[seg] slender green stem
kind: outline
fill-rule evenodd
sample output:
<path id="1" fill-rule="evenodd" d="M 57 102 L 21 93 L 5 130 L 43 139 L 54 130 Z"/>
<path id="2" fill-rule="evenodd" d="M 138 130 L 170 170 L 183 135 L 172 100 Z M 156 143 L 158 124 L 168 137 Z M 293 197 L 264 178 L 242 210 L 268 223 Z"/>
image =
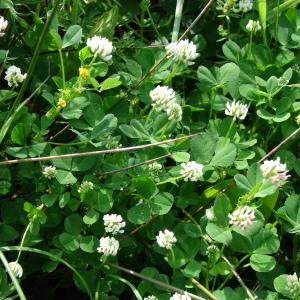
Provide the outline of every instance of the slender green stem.
<path id="1" fill-rule="evenodd" d="M 175 17 L 174 22 L 172 36 L 172 42 L 176 42 L 178 40 L 179 32 L 181 21 L 183 8 L 184 0 L 177 0 L 175 13 Z"/>
<path id="2" fill-rule="evenodd" d="M 147 116 L 145 123 L 144 127 L 145 126 L 147 129 L 147 125 L 148 126 L 154 112 L 154 109 L 153 106 Z"/>
<path id="3" fill-rule="evenodd" d="M 65 73 L 64 64 L 63 57 L 61 49 L 58 49 L 60 60 L 61 69 L 63 84 L 63 89 L 65 89 L 65 82 L 66 84 Z"/>
<path id="4" fill-rule="evenodd" d="M 209 119 L 211 120 L 212 118 L 213 108 L 216 96 L 216 88 L 212 88 L 211 95 L 210 103 L 211 102 L 210 108 Z"/>
<path id="5" fill-rule="evenodd" d="M 3 252 L 1 250 L 0 253 L 0 259 L 9 275 L 19 296 L 20 300 L 26 300 L 26 298 L 22 289 L 16 277 L 10 268 L 9 264 Z"/>
<path id="6" fill-rule="evenodd" d="M 224 140 L 224 143 L 225 145 L 228 140 L 232 130 L 233 124 L 234 126 L 235 118 L 232 118 L 230 125 L 228 129 Z"/>
<path id="7" fill-rule="evenodd" d="M 263 184 L 263 182 L 262 180 L 257 183 L 256 184 L 248 193 L 241 198 L 241 200 L 239 200 L 239 205 L 242 206 L 246 204 L 254 198 L 256 194 L 260 189 Z"/>
<path id="8" fill-rule="evenodd" d="M 172 70 L 169 75 L 165 80 L 164 83 L 166 85 L 170 84 L 168 83 L 172 81 L 171 80 L 175 77 L 180 66 L 181 62 L 178 62 L 174 65 L 173 66 Z"/>
<path id="9" fill-rule="evenodd" d="M 95 299 L 93 300 L 99 300 L 100 294 L 99 292 L 100 288 L 100 284 L 101 278 L 98 278 L 96 290 L 95 295 Z"/>
<path id="10" fill-rule="evenodd" d="M 251 31 L 250 34 L 249 46 L 248 51 L 248 58 L 249 60 L 252 56 L 252 50 L 253 36 L 253 31 Z"/>
<path id="11" fill-rule="evenodd" d="M 181 179 L 185 176 L 182 175 L 181 176 L 173 177 L 168 179 L 164 181 L 162 181 L 156 184 L 157 185 L 161 185 L 172 182 L 179 180 L 177 179 Z"/>
<path id="12" fill-rule="evenodd" d="M 29 230 L 30 226 L 31 226 L 31 222 L 30 221 L 26 228 L 22 237 L 20 244 L 20 248 L 22 248 L 24 245 L 25 239 Z M 19 261 L 21 254 L 22 250 L 20 249 L 18 253 L 18 255 L 16 261 L 17 262 Z"/>
<path id="13" fill-rule="evenodd" d="M 140 29 L 142 38 L 144 38 L 144 23 L 145 11 L 146 10 L 142 9 L 141 16 L 140 25 Z"/>
<path id="14" fill-rule="evenodd" d="M 172 260 L 172 265 L 173 279 L 175 275 L 175 255 L 173 249 L 172 248 L 170 249 Z"/>

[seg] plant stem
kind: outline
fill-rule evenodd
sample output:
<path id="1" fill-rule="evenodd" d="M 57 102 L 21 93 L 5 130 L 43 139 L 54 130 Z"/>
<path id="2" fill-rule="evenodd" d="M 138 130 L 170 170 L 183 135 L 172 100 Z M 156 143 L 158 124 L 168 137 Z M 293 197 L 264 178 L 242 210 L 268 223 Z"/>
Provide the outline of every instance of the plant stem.
<path id="1" fill-rule="evenodd" d="M 211 102 L 210 108 L 209 119 L 211 120 L 212 118 L 213 108 L 216 96 L 216 88 L 212 88 L 211 95 L 210 103 Z"/>
<path id="2" fill-rule="evenodd" d="M 182 15 L 184 0 L 177 0 L 175 13 L 175 17 L 174 22 L 172 36 L 172 42 L 176 42 L 178 39 L 179 32 Z"/>
<path id="3" fill-rule="evenodd" d="M 217 298 L 205 287 L 196 280 L 197 279 L 192 278 L 191 281 L 194 285 L 207 295 L 211 300 L 217 300 Z"/>
<path id="4" fill-rule="evenodd" d="M 248 53 L 248 58 L 249 60 L 252 56 L 252 50 L 253 36 L 253 32 L 251 29 L 250 36 L 249 44 Z"/>
<path id="5" fill-rule="evenodd" d="M 63 84 L 63 89 L 65 89 L 65 81 L 66 83 L 65 74 L 64 63 L 61 49 L 58 49 L 60 60 L 61 69 Z"/>
<path id="6" fill-rule="evenodd" d="M 172 248 L 170 249 L 172 260 L 172 265 L 173 279 L 175 275 L 175 255 L 173 249 Z"/>
<path id="7" fill-rule="evenodd" d="M 147 8 L 146 11 L 150 19 L 151 24 L 154 30 L 161 42 L 163 42 L 162 38 L 153 19 L 151 14 L 149 8 Z"/>
<path id="8" fill-rule="evenodd" d="M 232 130 L 233 125 L 235 121 L 235 118 L 232 118 L 230 125 L 228 129 L 224 140 L 224 143 L 225 145 L 229 137 Z"/>
<path id="9" fill-rule="evenodd" d="M 31 224 L 31 223 L 30 221 L 26 228 L 23 235 L 20 243 L 20 244 L 21 249 L 24 245 L 25 239 L 26 237 Z M 22 250 L 20 249 L 18 253 L 18 255 L 16 261 L 17 262 L 19 261 L 21 254 Z"/>
<path id="10" fill-rule="evenodd" d="M 173 177 L 161 182 L 160 182 L 155 185 L 162 185 L 168 183 L 173 182 L 184 177 L 182 174 L 181 176 Z"/>

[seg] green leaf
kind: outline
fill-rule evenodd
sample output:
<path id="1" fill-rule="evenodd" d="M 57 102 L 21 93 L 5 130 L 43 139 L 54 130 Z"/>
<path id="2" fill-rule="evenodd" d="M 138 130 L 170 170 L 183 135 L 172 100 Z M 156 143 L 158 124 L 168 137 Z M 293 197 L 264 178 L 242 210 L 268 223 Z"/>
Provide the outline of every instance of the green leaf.
<path id="1" fill-rule="evenodd" d="M 151 178 L 146 176 L 140 176 L 135 178 L 134 178 L 132 182 L 134 187 L 141 196 L 142 197 L 148 199 L 155 195 L 158 191 L 158 190 L 155 184 Z"/>
<path id="2" fill-rule="evenodd" d="M 0 225 L 0 241 L 5 242 L 12 241 L 18 238 L 19 234 L 17 230 L 16 230 L 11 226 L 4 223 L 3 223 L 1 224 Z"/>
<path id="3" fill-rule="evenodd" d="M 277 292 L 291 299 L 294 299 L 294 295 L 293 295 L 288 287 L 289 279 L 289 275 L 284 274 L 275 278 L 274 283 L 274 287 Z"/>
<path id="4" fill-rule="evenodd" d="M 110 191 L 105 189 L 100 189 L 97 191 L 91 191 L 90 195 L 89 195 L 95 202 L 93 206 L 93 208 L 100 212 L 105 213 L 109 212 L 113 205 L 113 201 L 112 196 Z"/>
<path id="5" fill-rule="evenodd" d="M 13 91 L 9 90 L 0 90 L 0 103 L 5 102 L 7 100 L 13 99 L 13 98 L 17 96 L 17 93 Z"/>
<path id="6" fill-rule="evenodd" d="M 64 227 L 67 233 L 69 233 L 73 235 L 79 235 L 81 231 L 83 223 L 82 221 L 82 217 L 78 214 L 71 214 L 65 219 L 64 223 Z"/>
<path id="7" fill-rule="evenodd" d="M 99 218 L 99 213 L 93 209 L 91 209 L 84 215 L 83 220 L 83 222 L 88 225 L 91 225 L 97 222 Z"/>
<path id="8" fill-rule="evenodd" d="M 82 36 L 82 28 L 78 25 L 73 25 L 69 27 L 63 38 L 62 45 L 62 49 L 66 48 L 70 46 L 79 44 Z"/>
<path id="9" fill-rule="evenodd" d="M 112 133 L 115 129 L 117 127 L 118 119 L 112 114 L 107 114 L 109 115 L 105 115 L 103 119 L 94 127 L 91 133 L 91 139 L 94 139 L 104 135 L 104 134 L 108 135 Z"/>
<path id="10" fill-rule="evenodd" d="M 224 143 L 224 139 L 220 139 L 218 143 L 217 144 L 215 154 L 212 159 L 210 163 L 210 165 L 223 167 L 227 167 L 232 165 L 235 160 L 237 152 L 236 146 L 233 144 L 229 142 Z"/>
<path id="11" fill-rule="evenodd" d="M 81 249 L 85 252 L 90 253 L 94 253 L 99 245 L 99 240 L 94 236 L 83 236 L 85 237 L 81 237 L 80 242 L 80 249 Z"/>
<path id="12" fill-rule="evenodd" d="M 69 251 L 77 251 L 75 250 L 79 249 L 79 243 L 78 239 L 74 236 L 68 233 L 64 232 L 58 236 L 58 238 L 60 242 L 65 249 Z"/>
<path id="13" fill-rule="evenodd" d="M 201 272 L 202 266 L 201 264 L 194 260 L 191 260 L 186 266 L 183 271 L 185 275 L 186 276 L 190 278 L 198 277 L 200 272 Z"/>
<path id="14" fill-rule="evenodd" d="M 279 250 L 280 242 L 278 236 L 273 232 L 270 229 L 262 228 L 259 233 L 254 236 L 253 239 L 253 243 L 254 253 L 259 254 L 270 254 L 275 253 Z"/>
<path id="15" fill-rule="evenodd" d="M 167 214 L 171 209 L 174 201 L 172 194 L 165 192 L 164 192 L 157 195 L 150 199 L 150 205 L 152 213 L 156 214 L 161 215 Z"/>
<path id="16" fill-rule="evenodd" d="M 224 43 L 222 47 L 224 55 L 230 60 L 237 63 L 241 58 L 241 50 L 238 44 L 237 44 L 231 40 L 229 40 L 225 43 Z"/>
<path id="17" fill-rule="evenodd" d="M 172 159 L 176 162 L 186 162 L 190 160 L 190 154 L 186 152 L 173 152 L 171 156 Z"/>
<path id="18" fill-rule="evenodd" d="M 151 212 L 149 206 L 146 204 L 145 204 L 141 203 L 143 204 L 138 204 L 134 206 L 127 211 L 127 217 L 130 222 L 134 224 L 143 224 L 149 220 L 151 216 Z"/>
<path id="19" fill-rule="evenodd" d="M 228 215 L 230 211 L 231 207 L 230 201 L 228 197 L 224 194 L 221 194 L 216 197 L 213 209 L 216 220 L 216 224 L 223 227 L 227 227 L 228 225 Z"/>
<path id="20" fill-rule="evenodd" d="M 115 77 L 111 77 L 106 79 L 101 83 L 100 92 L 101 92 L 111 89 L 112 89 L 121 85 L 122 83 L 123 82 L 118 79 L 120 78 Z"/>
<path id="21" fill-rule="evenodd" d="M 69 184 L 73 184 L 77 182 L 77 178 L 73 176 L 73 174 L 71 172 L 63 170 L 57 170 L 57 173 L 56 178 L 59 183 L 65 185 Z"/>
<path id="22" fill-rule="evenodd" d="M 197 71 L 197 75 L 200 82 L 200 85 L 205 87 L 207 89 L 214 87 L 218 85 L 217 79 L 215 77 L 208 68 L 204 67 L 205 66 L 200 66 Z"/>
<path id="23" fill-rule="evenodd" d="M 206 227 L 206 231 L 210 237 L 214 240 L 224 244 L 228 246 L 232 239 L 232 235 L 230 231 L 220 227 L 217 225 L 213 223 L 209 223 Z"/>
<path id="24" fill-rule="evenodd" d="M 252 254 L 250 258 L 250 264 L 253 269 L 258 272 L 268 272 L 272 270 L 273 270 L 276 265 L 276 260 L 272 256 L 260 254 Z"/>
<path id="25" fill-rule="evenodd" d="M 236 64 L 232 63 L 228 63 L 223 65 L 222 65 L 220 69 L 219 82 L 222 85 L 226 84 L 230 82 L 236 81 L 238 79 L 240 71 L 239 67 Z"/>

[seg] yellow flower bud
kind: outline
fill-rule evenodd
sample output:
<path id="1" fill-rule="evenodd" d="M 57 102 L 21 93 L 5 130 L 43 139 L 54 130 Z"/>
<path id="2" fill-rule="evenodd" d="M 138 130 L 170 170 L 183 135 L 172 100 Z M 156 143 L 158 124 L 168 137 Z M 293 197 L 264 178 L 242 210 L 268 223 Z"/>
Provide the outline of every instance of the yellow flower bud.
<path id="1" fill-rule="evenodd" d="M 300 114 L 297 116 L 296 116 L 295 120 L 298 126 L 299 125 L 300 127 Z"/>
<path id="2" fill-rule="evenodd" d="M 87 68 L 81 67 L 79 69 L 79 76 L 82 77 L 87 77 L 89 73 Z"/>
<path id="3" fill-rule="evenodd" d="M 64 99 L 60 98 L 59 99 L 57 105 L 60 109 L 61 107 L 61 109 L 66 107 L 66 101 Z"/>

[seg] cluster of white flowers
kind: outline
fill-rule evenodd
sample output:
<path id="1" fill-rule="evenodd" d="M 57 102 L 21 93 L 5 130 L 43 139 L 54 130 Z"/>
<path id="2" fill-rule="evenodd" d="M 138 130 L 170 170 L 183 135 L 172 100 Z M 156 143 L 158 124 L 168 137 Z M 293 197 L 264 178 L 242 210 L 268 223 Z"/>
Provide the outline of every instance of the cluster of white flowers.
<path id="1" fill-rule="evenodd" d="M 234 100 L 233 102 L 227 102 L 226 105 L 225 113 L 226 115 L 234 117 L 234 119 L 238 118 L 242 120 L 245 119 L 246 116 L 248 111 L 248 106 L 245 104 L 243 104 L 238 101 Z"/>
<path id="2" fill-rule="evenodd" d="M 0 17 L 0 37 L 3 37 L 5 35 L 5 31 L 8 25 L 8 21 L 3 18 L 5 17 L 1 16 Z"/>
<path id="3" fill-rule="evenodd" d="M 14 261 L 8 264 L 10 269 L 14 275 L 15 277 L 20 278 L 23 276 L 23 269 L 22 267 L 18 262 Z"/>
<path id="4" fill-rule="evenodd" d="M 287 180 L 290 175 L 287 175 L 288 170 L 287 169 L 286 164 L 284 164 L 280 163 L 280 159 L 279 157 L 275 160 L 265 160 L 261 166 L 260 167 L 263 176 L 265 180 L 269 180 L 274 184 L 281 180 Z"/>
<path id="5" fill-rule="evenodd" d="M 241 12 L 245 13 L 251 10 L 252 10 L 253 6 L 253 0 L 240 0 L 237 6 L 238 7 L 233 10 L 236 12 Z"/>
<path id="6" fill-rule="evenodd" d="M 123 227 L 124 228 L 126 224 L 123 220 L 122 216 L 121 215 L 113 214 L 107 214 L 103 216 L 104 226 L 105 226 L 105 230 L 107 233 L 111 233 L 113 235 L 120 233 L 124 233 Z"/>
<path id="7" fill-rule="evenodd" d="M 171 296 L 170 300 L 191 300 L 191 297 L 186 293 L 182 294 L 178 293 L 174 293 L 176 294 L 173 294 L 173 296 Z"/>
<path id="8" fill-rule="evenodd" d="M 298 278 L 296 273 L 292 274 L 294 275 L 288 275 L 287 282 L 287 287 L 286 285 L 287 290 L 292 296 L 295 299 L 300 299 L 296 297 L 300 297 L 300 283 L 299 278 Z"/>
<path id="9" fill-rule="evenodd" d="M 101 59 L 105 61 L 109 61 L 112 57 L 113 45 L 107 38 L 99 36 L 92 36 L 94 37 L 88 39 L 87 41 L 87 45 L 95 55 L 100 57 Z"/>
<path id="10" fill-rule="evenodd" d="M 9 67 L 5 73 L 5 79 L 8 83 L 8 86 L 11 87 L 18 87 L 19 83 L 22 83 L 25 79 L 27 75 L 26 73 L 24 74 L 21 73 L 21 69 L 13 65 Z"/>
<path id="11" fill-rule="evenodd" d="M 215 220 L 215 216 L 214 212 L 213 207 L 209 207 L 211 208 L 206 209 L 205 213 L 206 217 L 209 221 L 213 221 Z"/>
<path id="12" fill-rule="evenodd" d="M 51 179 L 56 177 L 57 173 L 56 167 L 54 166 L 46 166 L 45 168 L 44 166 L 42 173 L 47 179 Z"/>
<path id="13" fill-rule="evenodd" d="M 252 208 L 248 206 L 242 206 L 244 207 L 239 207 L 236 209 L 235 209 L 233 213 L 228 215 L 229 217 L 229 223 L 233 225 L 237 226 L 244 230 L 251 226 L 255 220 L 255 210 Z"/>
<path id="14" fill-rule="evenodd" d="M 78 189 L 78 193 L 82 193 L 87 192 L 91 190 L 93 190 L 94 186 L 94 184 L 92 182 L 88 181 L 84 181 L 84 183 L 83 181 Z"/>
<path id="15" fill-rule="evenodd" d="M 158 85 L 157 87 L 150 91 L 150 96 L 152 101 L 152 105 L 156 111 L 165 111 L 170 119 L 174 119 L 178 121 L 182 120 L 182 109 L 180 105 L 176 103 L 176 96 L 175 91 L 171 88 L 166 87 L 168 86 L 162 86 Z"/>
<path id="16" fill-rule="evenodd" d="M 117 240 L 113 237 L 103 237 L 100 239 L 100 243 L 98 249 L 97 247 L 97 251 L 100 253 L 102 253 L 106 256 L 113 255 L 111 256 L 116 256 L 119 249 L 119 241 Z"/>
<path id="17" fill-rule="evenodd" d="M 199 179 L 203 174 L 203 165 L 198 163 L 194 161 L 190 161 L 181 164 L 181 169 L 180 174 L 184 177 L 184 181 L 189 181 L 187 180 L 193 181 L 195 182 L 199 180 Z"/>
<path id="18" fill-rule="evenodd" d="M 197 50 L 196 46 L 193 42 L 189 42 L 189 40 L 180 40 L 179 42 L 175 42 L 168 44 L 165 48 L 167 52 L 169 58 L 173 59 L 173 60 L 182 62 L 188 65 L 191 65 L 195 63 L 191 61 L 196 59 L 199 55 L 197 52 Z"/>
<path id="19" fill-rule="evenodd" d="M 247 26 L 246 24 L 246 29 L 250 32 L 256 33 L 257 32 L 261 30 L 261 27 L 259 21 L 249 20 Z"/>
<path id="20" fill-rule="evenodd" d="M 156 173 L 160 171 L 163 167 L 162 164 L 155 162 L 152 163 L 148 165 L 149 170 Z"/>
<path id="21" fill-rule="evenodd" d="M 146 298 L 145 296 L 143 300 L 158 300 L 158 298 L 156 296 L 152 295 L 147 297 Z"/>
<path id="22" fill-rule="evenodd" d="M 171 249 L 173 245 L 177 242 L 177 240 L 173 232 L 166 229 L 163 231 L 159 231 L 159 233 L 156 237 L 156 240 L 159 246 L 166 249 Z"/>

